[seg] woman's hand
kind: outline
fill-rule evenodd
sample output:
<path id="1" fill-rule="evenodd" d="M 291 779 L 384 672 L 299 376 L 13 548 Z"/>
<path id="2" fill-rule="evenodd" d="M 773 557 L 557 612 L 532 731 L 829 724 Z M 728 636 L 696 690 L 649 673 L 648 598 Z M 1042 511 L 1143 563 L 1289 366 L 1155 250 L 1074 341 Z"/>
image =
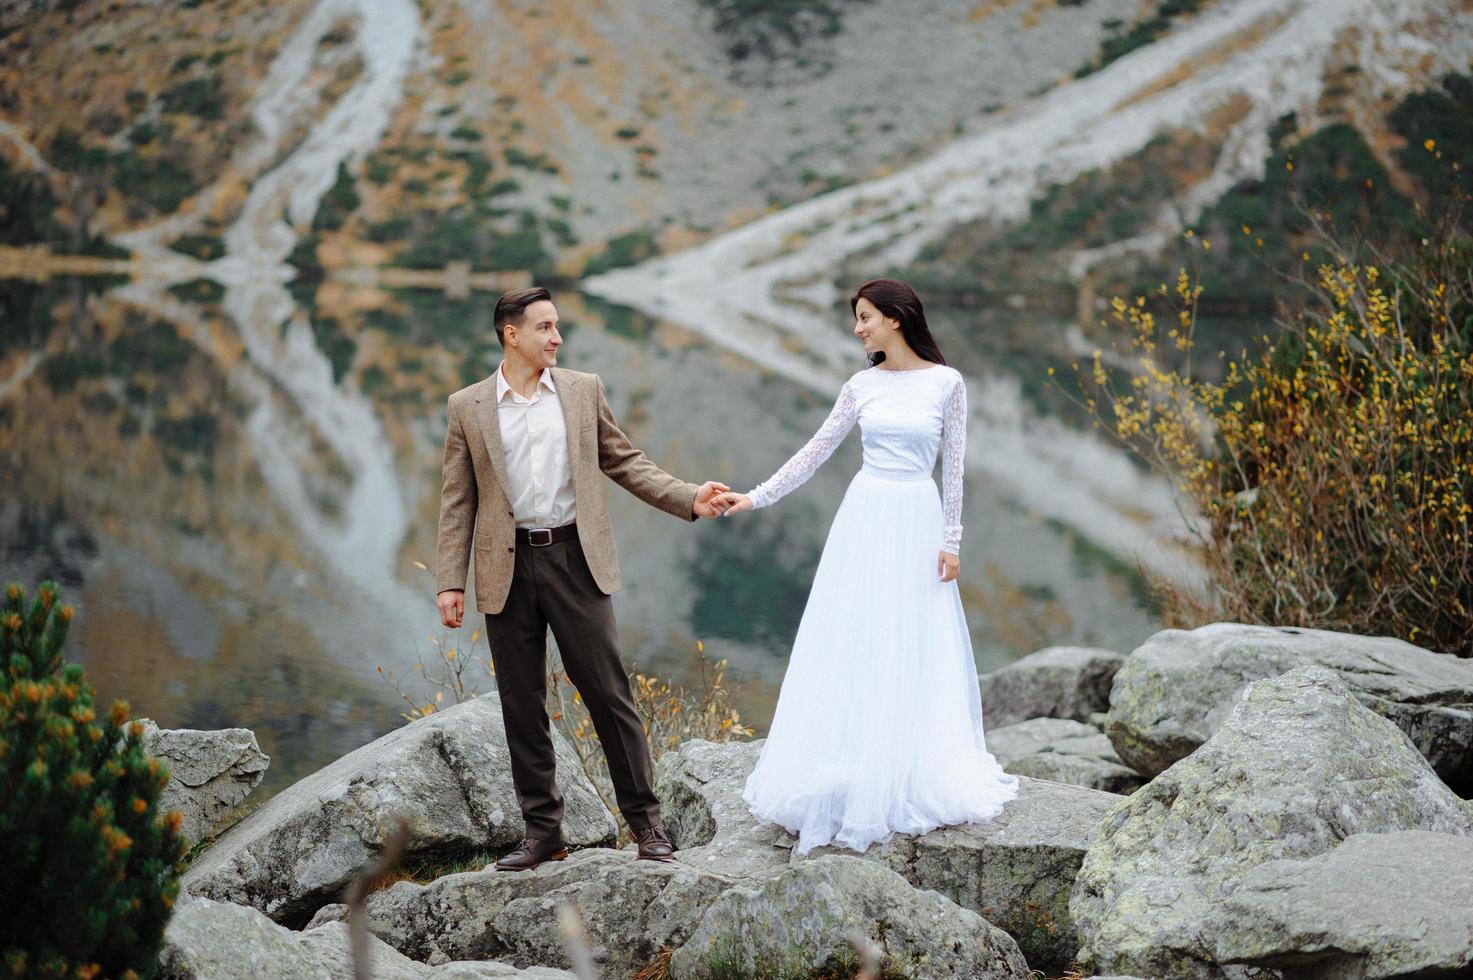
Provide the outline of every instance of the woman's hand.
<path id="1" fill-rule="evenodd" d="M 959 576 L 960 562 L 959 556 L 942 550 L 938 556 L 938 573 L 943 583 L 955 580 Z"/>
<path id="2" fill-rule="evenodd" d="M 722 516 L 726 517 L 739 512 L 753 509 L 754 506 L 749 496 L 740 492 L 729 491 L 712 500 L 712 505 L 722 508 Z"/>

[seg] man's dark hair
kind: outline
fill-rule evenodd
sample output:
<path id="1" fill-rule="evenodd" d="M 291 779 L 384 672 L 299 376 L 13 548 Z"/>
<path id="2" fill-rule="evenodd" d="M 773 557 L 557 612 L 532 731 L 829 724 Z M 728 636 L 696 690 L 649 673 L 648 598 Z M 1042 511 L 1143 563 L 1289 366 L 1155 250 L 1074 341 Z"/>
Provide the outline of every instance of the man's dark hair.
<path id="1" fill-rule="evenodd" d="M 497 300 L 494 311 L 494 327 L 499 342 L 504 347 L 504 328 L 508 323 L 519 322 L 528 306 L 538 301 L 551 300 L 550 292 L 545 287 L 529 287 L 505 292 Z"/>

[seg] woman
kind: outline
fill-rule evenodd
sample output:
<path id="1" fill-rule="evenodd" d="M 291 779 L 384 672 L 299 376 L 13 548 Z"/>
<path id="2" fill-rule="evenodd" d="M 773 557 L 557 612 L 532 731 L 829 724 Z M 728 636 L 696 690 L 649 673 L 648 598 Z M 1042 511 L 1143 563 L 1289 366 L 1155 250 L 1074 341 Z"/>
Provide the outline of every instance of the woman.
<path id="1" fill-rule="evenodd" d="M 817 434 L 771 477 L 747 494 L 730 492 L 717 499 L 727 515 L 771 505 L 809 479 L 858 421 L 862 434 L 864 461 L 836 513 L 797 634 L 768 737 L 742 795 L 753 814 L 798 834 L 797 854 L 833 842 L 860 851 L 895 832 L 921 834 L 946 824 L 990 820 L 1018 793 L 1018 778 L 1005 773 L 985 745 L 980 698 L 971 645 L 957 588 L 967 394 L 960 373 L 946 364 L 929 331 L 920 300 L 909 286 L 891 278 L 864 283 L 851 300 L 855 329 L 873 366 L 850 377 Z M 931 478 L 939 446 L 942 451 L 943 496 Z"/>

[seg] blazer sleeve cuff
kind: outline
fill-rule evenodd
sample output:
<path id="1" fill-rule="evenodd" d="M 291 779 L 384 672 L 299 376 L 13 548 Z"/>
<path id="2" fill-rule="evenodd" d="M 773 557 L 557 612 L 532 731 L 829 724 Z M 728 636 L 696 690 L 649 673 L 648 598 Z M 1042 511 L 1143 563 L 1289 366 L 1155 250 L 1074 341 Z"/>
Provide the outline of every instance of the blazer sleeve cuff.
<path id="1" fill-rule="evenodd" d="M 688 521 L 695 522 L 697 518 L 694 512 L 694 504 L 699 488 L 696 484 L 685 484 L 680 490 L 673 495 L 676 506 L 672 508 L 671 513 Z"/>

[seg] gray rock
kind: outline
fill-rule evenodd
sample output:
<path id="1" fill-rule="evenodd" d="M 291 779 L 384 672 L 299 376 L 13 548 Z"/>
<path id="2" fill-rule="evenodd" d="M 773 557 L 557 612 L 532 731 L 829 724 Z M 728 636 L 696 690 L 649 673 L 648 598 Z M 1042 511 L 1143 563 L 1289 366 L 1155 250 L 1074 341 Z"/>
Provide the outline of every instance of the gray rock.
<path id="1" fill-rule="evenodd" d="M 1103 818 L 1122 798 L 1114 794 L 1019 776 L 1019 796 L 1007 804 L 1000 816 L 986 823 L 944 827 L 923 836 L 897 835 L 868 849 L 862 857 L 888 866 L 916 887 L 934 890 L 965 908 L 975 911 L 1014 937 L 1032 967 L 1060 974 L 1069 968 L 1077 953 L 1079 940 L 1068 906 L 1075 876 Z M 854 855 L 847 848 L 815 848 L 799 861 L 831 854 Z"/>
<path id="2" fill-rule="evenodd" d="M 1028 965 L 1013 939 L 970 910 L 964 909 L 934 891 L 914 889 L 903 877 L 873 861 L 842 855 L 828 855 L 800 862 L 776 877 L 727 890 L 709 910 L 695 933 L 670 959 L 670 976 L 676 980 L 710 977 L 722 964 L 761 976 L 780 975 L 820 966 L 832 955 L 853 951 L 844 934 L 857 928 L 884 950 L 898 968 L 909 975 L 931 978 L 1028 978 Z"/>
<path id="3" fill-rule="evenodd" d="M 736 880 L 673 862 L 640 861 L 634 849 L 589 848 L 523 873 L 493 869 L 444 876 L 425 886 L 404 880 L 367 897 L 365 922 L 374 934 L 413 959 L 434 965 L 456 960 L 500 959 L 521 966 L 570 966 L 556 925 L 556 905 L 567 901 L 580 913 L 600 975 L 626 977 L 654 960 L 662 947 L 678 948 L 691 935 L 707 907 Z"/>
<path id="4" fill-rule="evenodd" d="M 1108 738 L 1095 726 L 1070 719 L 1040 717 L 999 728 L 988 729 L 985 736 L 987 745 L 1007 772 L 1115 793 L 1131 793 L 1146 780 L 1121 762 Z"/>
<path id="5" fill-rule="evenodd" d="M 458 961 L 426 969 L 424 976 L 429 980 L 442 980 L 447 977 L 456 980 L 479 980 L 483 978 L 520 978 L 524 980 L 577 980 L 577 975 L 570 971 L 551 967 L 535 966 L 523 969 L 498 961 Z"/>
<path id="6" fill-rule="evenodd" d="M 230 829 L 194 860 L 183 877 L 182 888 L 195 894 L 256 907 L 278 922 L 295 926 L 306 922 L 318 907 L 338 899 L 346 883 L 379 852 L 401 814 L 411 825 L 408 856 L 436 856 L 476 849 L 498 850 L 515 845 L 525 830 L 511 777 L 499 701 L 493 692 L 476 697 L 392 731 L 289 787 Z M 573 846 L 609 843 L 615 838 L 616 825 L 581 769 L 574 749 L 554 729 L 558 782 L 566 803 L 564 834 Z"/>
<path id="7" fill-rule="evenodd" d="M 255 980 L 265 976 L 280 980 L 319 980 L 324 977 L 351 978 L 353 974 L 346 925 L 336 924 L 300 933 L 277 924 L 257 910 L 232 903 L 195 898 L 177 906 L 167 926 L 159 960 L 160 980 Z M 375 980 L 418 980 L 425 975 L 425 968 L 370 936 L 369 959 Z"/>
<path id="8" fill-rule="evenodd" d="M 269 765 L 270 757 L 261 751 L 254 733 L 245 727 L 218 730 L 160 729 L 152 719 L 144 718 L 143 748 L 148 755 L 158 758 L 167 765 L 170 778 L 160 796 L 158 811 L 177 810 L 183 814 L 182 832 L 192 844 L 224 829 L 227 816 L 259 783 Z"/>
<path id="9" fill-rule="evenodd" d="M 159 961 L 159 980 L 256 980 L 265 976 L 280 980 L 352 979 L 354 975 L 346 922 L 334 922 L 298 933 L 277 924 L 253 908 L 202 898 L 189 898 L 177 908 L 169 923 Z M 509 977 L 527 980 L 577 980 L 572 972 L 545 967 L 522 969 L 502 962 L 458 961 L 432 967 L 411 960 L 371 934 L 367 937 L 370 974 L 377 980 L 413 980 L 501 978 Z"/>
<path id="10" fill-rule="evenodd" d="M 778 825 L 761 822 L 751 814 L 741 795 L 745 780 L 755 766 L 765 740 L 717 743 L 693 739 L 662 755 L 657 765 L 656 791 L 661 800 L 663 825 L 678 849 L 677 857 L 684 863 L 716 873 L 740 877 L 752 877 L 786 869 L 795 838 Z"/>
<path id="11" fill-rule="evenodd" d="M 1216 944 L 1241 928 L 1224 903 L 1249 870 L 1272 860 L 1315 857 L 1353 834 L 1421 829 L 1451 834 L 1473 834 L 1473 811 L 1442 783 L 1403 731 L 1361 704 L 1336 672 L 1315 665 L 1252 683 L 1208 742 L 1115 806 L 1106 817 L 1079 870 L 1068 906 L 1080 935 L 1079 964 L 1089 970 L 1119 971 L 1163 978 L 1212 978 L 1245 976 L 1248 966 L 1226 966 L 1217 959 Z"/>
<path id="12" fill-rule="evenodd" d="M 1115 677 L 1105 731 L 1123 762 L 1147 776 L 1155 775 L 1196 749 L 1219 728 L 1248 683 L 1306 664 L 1318 664 L 1336 672 L 1360 702 L 1403 729 L 1445 782 L 1464 795 L 1473 794 L 1473 661 L 1428 651 L 1396 639 L 1313 630 L 1220 623 L 1188 631 L 1168 630 L 1155 634 L 1129 656 Z"/>
<path id="13" fill-rule="evenodd" d="M 1078 944 L 1067 909 L 1074 876 L 1102 817 L 1119 799 L 1117 795 L 1020 776 L 1019 795 L 991 822 L 940 828 L 924 836 L 897 835 L 868 849 L 862 858 L 887 865 L 917 887 L 936 890 L 958 904 L 979 913 L 1014 936 L 1032 965 L 1062 972 L 1073 959 Z M 745 879 L 766 879 L 795 863 L 829 854 L 856 855 L 845 847 L 820 847 L 799 858 L 790 853 L 796 840 L 782 828 L 753 818 L 740 794 L 760 752 L 763 741 L 714 743 L 691 740 L 661 758 L 657 778 L 665 826 L 677 844 L 679 861 L 701 869 Z"/>
<path id="14" fill-rule="evenodd" d="M 1119 652 L 1098 648 L 1060 646 L 1046 648 L 980 677 L 983 714 L 988 731 L 1039 717 L 1064 718 L 1087 722 L 1092 712 L 1105 710 L 1108 704 L 1113 676 L 1125 659 Z"/>
<path id="15" fill-rule="evenodd" d="M 328 923 L 347 921 L 348 913 L 348 906 L 343 903 L 331 903 L 320 907 L 303 927 L 304 930 L 309 930 Z"/>
<path id="16" fill-rule="evenodd" d="M 1217 960 L 1292 970 L 1295 977 L 1312 978 L 1473 975 L 1473 838 L 1417 830 L 1382 834 L 1354 834 L 1326 853 L 1303 860 L 1285 859 L 1265 862 L 1247 871 L 1225 899 L 1224 914 L 1236 927 L 1216 937 L 1215 952 Z"/>

